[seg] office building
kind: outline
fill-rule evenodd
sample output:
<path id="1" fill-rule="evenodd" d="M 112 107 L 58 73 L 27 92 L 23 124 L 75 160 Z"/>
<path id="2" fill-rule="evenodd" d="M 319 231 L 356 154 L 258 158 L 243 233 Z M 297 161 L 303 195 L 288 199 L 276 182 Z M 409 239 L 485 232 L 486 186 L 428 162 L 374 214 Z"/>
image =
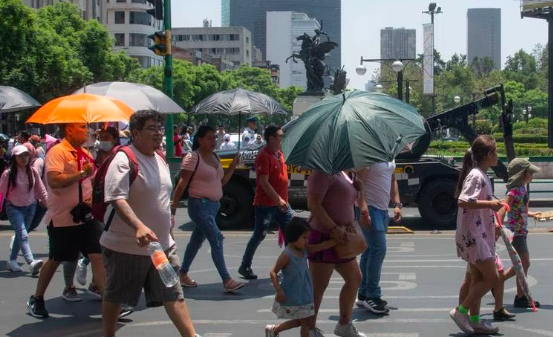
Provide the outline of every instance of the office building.
<path id="1" fill-rule="evenodd" d="M 480 58 L 489 57 L 494 61 L 496 69 L 501 70 L 501 8 L 479 8 L 477 9 L 468 9 L 467 16 L 468 25 L 467 36 L 467 59 L 470 64 L 476 57 Z"/>
<path id="2" fill-rule="evenodd" d="M 298 59 L 296 64 L 291 58 L 287 63 L 286 59 L 293 54 L 299 54 L 302 42 L 295 39 L 305 33 L 310 35 L 314 35 L 314 30 L 321 28 L 319 22 L 303 13 L 299 13 L 287 11 L 268 11 L 266 15 L 267 28 L 266 33 L 267 48 L 266 59 L 280 65 L 280 87 L 283 88 L 293 85 L 301 87 L 305 90 L 307 86 L 306 72 L 304 63 Z"/>
<path id="3" fill-rule="evenodd" d="M 101 22 L 101 2 L 98 0 L 24 0 L 23 2 L 28 6 L 35 9 L 39 9 L 45 6 L 50 5 L 62 1 L 73 3 L 77 5 L 82 12 L 83 19 L 88 20 L 95 19 Z"/>
<path id="4" fill-rule="evenodd" d="M 236 68 L 243 64 L 252 65 L 252 56 L 251 33 L 243 27 L 212 27 L 204 24 L 204 27 L 182 28 L 172 28 L 172 34 L 173 44 L 179 48 L 192 50 L 201 52 L 210 56 L 214 59 L 223 58 L 233 63 Z"/>
<path id="5" fill-rule="evenodd" d="M 381 29 L 381 52 L 380 59 L 416 59 L 416 29 L 397 28 L 387 27 L 385 29 Z"/>
<path id="6" fill-rule="evenodd" d="M 267 31 L 266 12 L 275 11 L 288 11 L 300 13 L 304 13 L 309 17 L 317 20 L 321 25 L 332 41 L 340 45 L 330 53 L 324 62 L 333 69 L 341 68 L 341 0 L 222 0 L 221 14 L 222 18 L 222 24 L 226 26 L 242 26 L 252 32 L 253 45 L 261 49 L 267 60 Z M 282 72 L 282 62 L 281 65 L 281 74 Z"/>

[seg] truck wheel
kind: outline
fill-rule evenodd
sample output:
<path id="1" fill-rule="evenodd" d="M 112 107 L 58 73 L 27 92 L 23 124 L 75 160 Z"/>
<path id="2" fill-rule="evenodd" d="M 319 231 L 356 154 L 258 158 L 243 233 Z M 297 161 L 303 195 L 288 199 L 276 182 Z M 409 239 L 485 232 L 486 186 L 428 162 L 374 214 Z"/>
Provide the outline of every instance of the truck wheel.
<path id="1" fill-rule="evenodd" d="M 457 210 L 458 208 L 456 199 L 454 195 L 456 187 L 456 183 L 452 180 L 448 179 L 440 179 L 431 182 L 426 185 L 419 196 L 417 203 L 420 214 L 424 221 L 430 223 L 435 227 L 442 229 L 455 229 L 456 225 Z"/>
<path id="2" fill-rule="evenodd" d="M 243 184 L 237 181 L 231 180 L 223 187 L 223 196 L 220 202 L 220 208 L 219 213 L 217 216 L 217 223 L 219 227 L 223 229 L 238 228 L 243 228 L 251 222 L 252 214 L 252 208 L 253 196 L 250 189 Z"/>

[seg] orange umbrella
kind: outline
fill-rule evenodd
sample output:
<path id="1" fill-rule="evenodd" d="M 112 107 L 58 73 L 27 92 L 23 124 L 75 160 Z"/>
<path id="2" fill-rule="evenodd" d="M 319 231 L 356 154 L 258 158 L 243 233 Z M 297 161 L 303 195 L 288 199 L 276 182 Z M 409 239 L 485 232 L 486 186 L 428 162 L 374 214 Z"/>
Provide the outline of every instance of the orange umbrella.
<path id="1" fill-rule="evenodd" d="M 89 123 L 114 121 L 128 121 L 134 112 L 131 108 L 119 100 L 92 94 L 84 93 L 82 94 L 64 96 L 53 100 L 45 104 L 28 119 L 27 123 L 49 124 L 62 123 Z"/>

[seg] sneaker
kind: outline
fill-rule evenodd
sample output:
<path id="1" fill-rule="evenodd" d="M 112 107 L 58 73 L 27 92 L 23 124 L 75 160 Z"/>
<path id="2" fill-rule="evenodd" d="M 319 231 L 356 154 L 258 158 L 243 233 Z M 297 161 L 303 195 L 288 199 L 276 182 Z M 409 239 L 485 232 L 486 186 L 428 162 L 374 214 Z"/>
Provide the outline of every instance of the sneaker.
<path id="1" fill-rule="evenodd" d="M 479 321 L 481 322 L 475 324 L 471 323 L 471 325 L 473 329 L 475 334 L 490 335 L 498 333 L 499 329 L 496 325 L 495 327 L 490 324 L 483 321 Z"/>
<path id="2" fill-rule="evenodd" d="M 30 296 L 29 300 L 27 302 L 27 308 L 30 314 L 34 317 L 40 318 L 44 318 L 48 317 L 48 312 L 45 307 L 45 303 L 43 297 L 36 297 L 33 295 L 34 296 Z"/>
<path id="3" fill-rule="evenodd" d="M 515 295 L 514 303 L 514 307 L 519 308 L 531 308 L 532 306 L 530 302 L 526 296 L 520 297 L 519 299 L 519 297 Z M 540 303 L 538 301 L 534 301 L 534 305 L 538 308 L 540 307 Z"/>
<path id="4" fill-rule="evenodd" d="M 334 335 L 341 337 L 366 337 L 366 335 L 362 333 L 357 331 L 357 330 L 352 323 L 353 322 L 346 323 L 348 324 L 343 325 L 339 323 L 338 322 L 334 330 Z"/>
<path id="5" fill-rule="evenodd" d="M 251 267 L 244 267 L 242 264 L 239 268 L 238 273 L 244 277 L 244 278 L 249 280 L 256 279 L 259 277 L 252 271 Z"/>
<path id="6" fill-rule="evenodd" d="M 501 308 L 500 310 L 496 311 L 493 312 L 493 316 L 494 320 L 499 321 L 503 321 L 512 320 L 517 315 L 512 314 L 505 309 L 506 308 Z"/>
<path id="7" fill-rule="evenodd" d="M 82 300 L 82 299 L 78 294 L 75 287 L 73 286 L 69 287 L 71 288 L 67 288 L 67 287 L 63 290 L 62 297 L 65 300 L 71 302 L 77 302 Z"/>
<path id="8" fill-rule="evenodd" d="M 36 276 L 38 275 L 40 270 L 44 263 L 42 260 L 35 260 L 29 265 L 30 271 L 32 276 Z"/>
<path id="9" fill-rule="evenodd" d="M 309 333 L 309 337 L 325 337 L 324 334 L 324 332 L 320 329 L 316 327 L 312 329 L 311 329 Z"/>
<path id="10" fill-rule="evenodd" d="M 78 262 L 76 273 L 76 279 L 78 283 L 84 286 L 85 284 L 86 286 L 87 278 L 87 274 L 88 266 L 83 263 L 83 260 L 85 259 L 80 259 Z"/>
<path id="11" fill-rule="evenodd" d="M 274 332 L 275 325 L 266 325 L 265 328 L 265 337 L 278 337 L 279 335 L 279 334 Z"/>
<path id="12" fill-rule="evenodd" d="M 362 296 L 358 296 L 358 299 L 356 301 L 356 305 L 359 307 L 365 307 L 365 305 L 363 304 L 366 300 L 366 297 Z M 388 302 L 386 300 L 382 300 L 381 298 L 382 303 L 387 307 L 388 306 Z"/>
<path id="13" fill-rule="evenodd" d="M 133 313 L 134 312 L 134 308 L 132 306 L 124 305 L 123 305 L 121 309 L 120 313 L 118 317 L 118 319 L 121 319 Z"/>
<path id="14" fill-rule="evenodd" d="M 224 292 L 227 293 L 233 292 L 242 288 L 245 284 L 241 282 L 239 282 L 235 281 L 231 279 L 229 280 L 223 284 Z"/>
<path id="15" fill-rule="evenodd" d="M 96 284 L 90 283 L 89 287 L 87 288 L 87 292 L 97 298 L 101 300 L 102 298 L 102 296 L 99 290 L 99 289 Z"/>
<path id="16" fill-rule="evenodd" d="M 362 304 L 366 309 L 375 314 L 379 314 L 380 315 L 385 314 L 389 312 L 389 309 L 380 298 L 367 298 Z"/>
<path id="17" fill-rule="evenodd" d="M 470 323 L 468 315 L 460 313 L 457 309 L 458 308 L 455 308 L 451 310 L 449 314 L 452 319 L 463 332 L 470 335 L 474 334 L 474 330 Z"/>
<path id="18" fill-rule="evenodd" d="M 17 262 L 18 261 L 12 260 L 11 260 L 7 262 L 7 269 L 13 272 L 21 272 L 22 270 L 22 269 Z"/>

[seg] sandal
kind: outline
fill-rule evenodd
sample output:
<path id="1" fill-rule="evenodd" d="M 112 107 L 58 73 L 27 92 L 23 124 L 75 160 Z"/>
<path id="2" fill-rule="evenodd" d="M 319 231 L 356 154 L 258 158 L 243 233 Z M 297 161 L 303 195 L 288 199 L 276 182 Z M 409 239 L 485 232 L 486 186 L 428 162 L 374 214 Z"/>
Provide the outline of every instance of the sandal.
<path id="1" fill-rule="evenodd" d="M 241 282 L 234 281 L 233 279 L 230 279 L 223 283 L 224 292 L 226 293 L 233 292 L 244 287 L 245 284 Z"/>
<path id="2" fill-rule="evenodd" d="M 188 288 L 190 288 L 197 287 L 198 285 L 196 281 L 192 279 L 187 275 L 185 275 L 180 277 L 180 282 L 181 286 Z"/>

